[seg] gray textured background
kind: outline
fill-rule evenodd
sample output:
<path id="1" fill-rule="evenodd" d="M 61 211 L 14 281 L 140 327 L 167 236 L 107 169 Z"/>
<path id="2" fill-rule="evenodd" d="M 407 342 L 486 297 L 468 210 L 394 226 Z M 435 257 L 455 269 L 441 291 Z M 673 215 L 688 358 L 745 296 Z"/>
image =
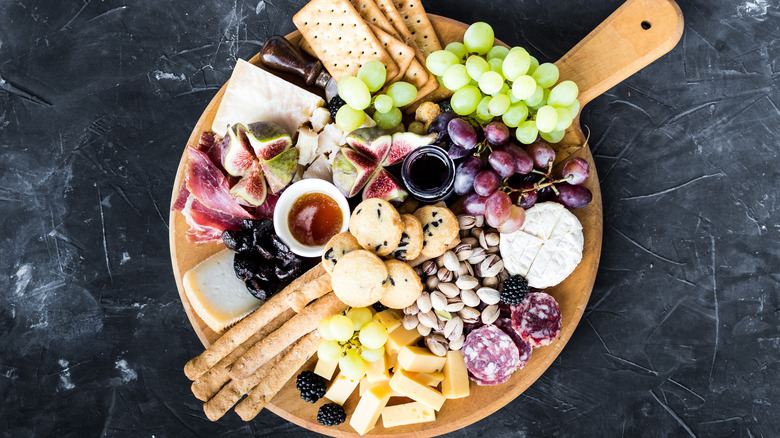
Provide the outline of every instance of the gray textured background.
<path id="1" fill-rule="evenodd" d="M 175 170 L 190 131 L 204 107 L 228 77 L 236 58 L 251 58 L 268 36 L 294 30 L 290 17 L 303 1 L 181 0 L 0 0 L 0 338 L 0 436 L 304 436 L 307 432 L 266 411 L 247 425 L 231 414 L 216 424 L 207 421 L 182 372 L 183 363 L 202 350 L 176 294 L 168 253 L 167 213 Z M 687 25 L 681 41 L 670 53 L 586 106 L 581 120 L 589 126 L 604 197 L 605 227 L 602 262 L 589 307 L 568 346 L 539 381 L 498 413 L 451 436 L 647 436 L 770 437 L 780 435 L 780 318 L 780 224 L 778 214 L 780 95 L 780 6 L 777 0 L 679 0 Z M 489 21 L 503 41 L 524 46 L 541 60 L 556 60 L 615 9 L 621 1 L 514 1 L 482 2 L 424 1 L 428 11 L 468 22 Z"/>

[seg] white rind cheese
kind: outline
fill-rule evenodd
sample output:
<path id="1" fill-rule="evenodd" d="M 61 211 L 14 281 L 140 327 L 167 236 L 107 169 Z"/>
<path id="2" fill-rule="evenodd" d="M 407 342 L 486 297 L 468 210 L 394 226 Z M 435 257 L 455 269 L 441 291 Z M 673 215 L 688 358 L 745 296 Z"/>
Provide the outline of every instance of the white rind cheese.
<path id="1" fill-rule="evenodd" d="M 535 205 L 526 211 L 526 217 L 523 226 L 515 233 L 501 234 L 500 250 L 504 265 L 510 274 L 524 276 L 531 287 L 543 289 L 557 285 L 572 273 L 581 260 L 584 241 L 581 225 L 577 217 L 560 204 L 553 202 L 543 202 Z"/>
<path id="2" fill-rule="evenodd" d="M 244 282 L 236 277 L 233 266 L 234 252 L 228 249 L 224 249 L 205 260 L 184 274 L 183 279 L 184 290 L 191 306 L 198 316 L 213 330 L 218 333 L 237 322 L 260 306 L 262 302 L 251 295 L 246 288 Z"/>

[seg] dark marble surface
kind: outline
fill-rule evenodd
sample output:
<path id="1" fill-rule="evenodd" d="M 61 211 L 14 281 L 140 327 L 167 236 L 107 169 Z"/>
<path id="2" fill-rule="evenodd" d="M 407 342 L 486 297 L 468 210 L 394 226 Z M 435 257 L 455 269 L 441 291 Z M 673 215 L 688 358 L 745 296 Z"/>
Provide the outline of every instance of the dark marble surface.
<path id="1" fill-rule="evenodd" d="M 293 30 L 291 15 L 304 1 L 0 0 L 0 280 L 0 436 L 305 436 L 308 432 L 265 411 L 248 425 L 231 414 L 215 425 L 206 419 L 181 370 L 185 362 L 202 350 L 180 304 L 171 270 L 167 236 L 168 208 L 175 170 L 187 138 L 200 113 L 230 73 L 236 58 L 252 57 L 268 36 Z M 780 124 L 780 6 L 776 0 L 679 0 L 687 24 L 681 41 L 672 52 L 595 100 L 584 109 L 582 120 L 589 128 L 604 197 L 605 226 L 602 261 L 591 300 L 577 331 L 558 359 L 529 390 L 494 415 L 450 436 L 653 436 L 770 437 L 780 435 L 780 221 L 778 128 Z M 488 20 L 504 41 L 525 46 L 541 60 L 556 60 L 615 9 L 621 1 L 515 1 L 479 2 L 424 1 L 429 11 L 464 21 Z"/>

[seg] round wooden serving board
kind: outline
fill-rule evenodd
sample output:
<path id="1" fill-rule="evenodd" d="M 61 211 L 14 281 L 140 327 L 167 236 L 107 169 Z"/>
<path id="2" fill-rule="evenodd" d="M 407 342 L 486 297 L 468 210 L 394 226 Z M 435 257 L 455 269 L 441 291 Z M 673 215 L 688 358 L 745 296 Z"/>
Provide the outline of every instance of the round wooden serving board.
<path id="1" fill-rule="evenodd" d="M 380 420 L 367 436 L 384 435 L 423 437 L 440 435 L 469 425 L 489 415 L 512 401 L 541 376 L 555 359 L 571 337 L 587 304 L 595 279 L 600 256 L 602 239 L 602 205 L 599 184 L 592 156 L 580 126 L 578 117 L 558 147 L 557 163 L 572 155 L 588 160 L 592 172 L 585 185 L 593 192 L 593 200 L 589 206 L 573 211 L 583 225 L 584 248 L 582 261 L 571 275 L 559 285 L 547 290 L 559 302 L 563 320 L 559 338 L 549 346 L 536 349 L 528 365 L 515 373 L 507 383 L 493 387 L 481 387 L 472 382 L 469 396 L 462 399 L 448 400 L 437 414 L 436 421 L 384 430 Z M 672 0 L 629 0 L 555 64 L 560 68 L 560 80 L 574 79 L 580 89 L 579 99 L 582 106 L 673 48 L 682 34 L 683 22 L 680 10 Z M 220 336 L 208 328 L 193 311 L 183 291 L 181 275 L 223 247 L 222 243 L 192 244 L 184 237 L 188 227 L 181 213 L 170 211 L 170 241 L 173 269 L 179 294 L 192 326 L 206 347 Z M 353 436 L 358 435 L 345 423 L 337 427 L 324 427 L 316 422 L 317 411 L 324 401 L 312 405 L 302 400 L 293 384 L 287 384 L 267 408 L 278 415 L 303 427 L 331 436 Z M 467 25 L 444 17 L 429 15 L 444 46 L 451 41 L 461 41 Z M 196 145 L 202 132 L 209 130 L 225 89 L 224 85 L 203 112 L 188 141 L 188 145 Z M 185 151 L 178 167 L 172 202 L 176 200 L 183 177 L 187 155 Z M 359 398 L 356 391 L 344 406 L 348 414 L 354 410 Z M 296 31 L 286 37 L 296 46 L 300 39 L 300 33 Z M 316 362 L 313 358 L 306 366 L 311 370 Z M 249 61 L 259 66 L 258 55 Z"/>

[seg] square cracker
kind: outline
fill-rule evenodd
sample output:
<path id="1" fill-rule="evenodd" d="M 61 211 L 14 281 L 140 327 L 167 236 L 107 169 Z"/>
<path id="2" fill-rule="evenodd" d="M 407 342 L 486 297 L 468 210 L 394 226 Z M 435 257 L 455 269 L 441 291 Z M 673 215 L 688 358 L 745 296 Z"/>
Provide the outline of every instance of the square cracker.
<path id="1" fill-rule="evenodd" d="M 293 16 L 294 23 L 333 78 L 338 81 L 344 75 L 356 75 L 363 63 L 372 60 L 378 60 L 386 66 L 388 77 L 395 77 L 399 71 L 397 66 L 367 24 L 347 0 L 312 0 Z"/>
<path id="2" fill-rule="evenodd" d="M 350 0 L 350 2 L 365 21 L 372 25 L 376 26 L 385 32 L 400 40 L 400 36 L 381 10 L 380 9 L 373 0 Z"/>
<path id="3" fill-rule="evenodd" d="M 442 46 L 438 38 L 434 28 L 428 17 L 420 0 L 392 0 L 392 2 L 415 41 L 418 47 L 426 58 L 430 53 L 438 50 L 442 50 Z"/>
<path id="4" fill-rule="evenodd" d="M 422 57 L 422 53 L 418 47 L 413 36 L 408 28 L 405 24 L 403 19 L 394 5 L 392 0 L 373 0 L 386 17 L 387 21 L 389 21 L 400 37 L 402 41 L 417 51 L 419 55 L 418 59 L 421 63 L 425 62 L 424 58 L 420 59 Z"/>
<path id="5" fill-rule="evenodd" d="M 386 82 L 390 83 L 396 80 L 403 78 L 412 61 L 416 61 L 415 56 L 415 51 L 405 44 L 377 26 L 369 23 L 369 26 L 379 40 L 383 45 L 387 52 L 398 66 L 399 70 L 398 74 L 394 77 L 387 76 Z"/>

